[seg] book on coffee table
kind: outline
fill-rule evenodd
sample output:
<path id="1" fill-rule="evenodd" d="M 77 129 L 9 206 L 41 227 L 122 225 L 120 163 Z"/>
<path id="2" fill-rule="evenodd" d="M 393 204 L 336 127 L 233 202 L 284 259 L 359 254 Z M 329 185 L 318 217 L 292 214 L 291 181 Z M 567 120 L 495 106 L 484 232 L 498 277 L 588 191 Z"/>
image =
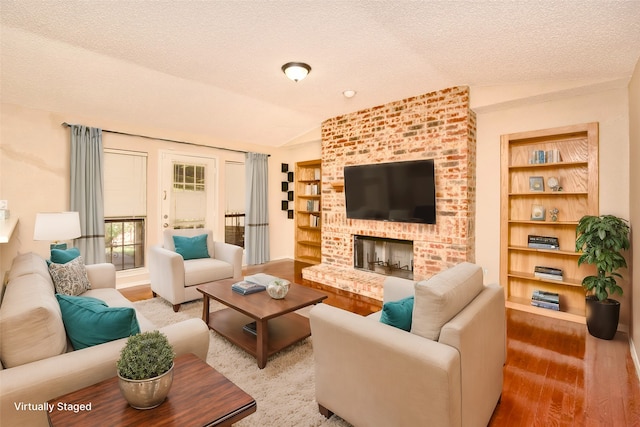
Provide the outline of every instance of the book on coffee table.
<path id="1" fill-rule="evenodd" d="M 266 290 L 266 286 L 255 283 L 244 281 L 240 281 L 232 285 L 232 289 L 233 291 L 243 295 L 246 295 Z"/>

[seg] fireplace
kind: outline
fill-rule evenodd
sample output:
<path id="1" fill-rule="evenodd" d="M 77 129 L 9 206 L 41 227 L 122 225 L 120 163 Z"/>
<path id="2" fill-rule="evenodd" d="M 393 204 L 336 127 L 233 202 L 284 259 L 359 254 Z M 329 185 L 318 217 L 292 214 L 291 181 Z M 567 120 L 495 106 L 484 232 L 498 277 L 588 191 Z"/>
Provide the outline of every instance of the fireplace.
<path id="1" fill-rule="evenodd" d="M 361 270 L 408 279 L 413 279 L 413 241 L 384 238 L 359 235 L 353 235 L 354 268 Z"/>

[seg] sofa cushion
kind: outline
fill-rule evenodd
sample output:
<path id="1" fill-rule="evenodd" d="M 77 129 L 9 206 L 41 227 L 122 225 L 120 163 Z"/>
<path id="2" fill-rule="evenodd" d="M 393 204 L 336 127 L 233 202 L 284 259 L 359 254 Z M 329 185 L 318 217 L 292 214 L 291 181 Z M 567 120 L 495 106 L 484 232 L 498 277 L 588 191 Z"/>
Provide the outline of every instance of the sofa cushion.
<path id="1" fill-rule="evenodd" d="M 36 273 L 47 281 L 51 286 L 51 293 L 54 294 L 54 287 L 52 279 L 49 272 L 47 264 L 42 257 L 32 252 L 27 253 L 16 256 L 14 259 L 11 266 L 8 277 L 8 281 L 12 281 L 14 279 L 23 275 Z"/>
<path id="2" fill-rule="evenodd" d="M 49 266 L 49 270 L 55 286 L 56 293 L 76 296 L 81 294 L 90 288 L 90 284 L 82 256 L 80 256 L 64 264 L 60 264 L 52 262 Z"/>
<path id="3" fill-rule="evenodd" d="M 3 301 L 0 311 L 0 358 L 4 367 L 9 368 L 58 355 L 66 351 L 67 341 L 60 308 L 54 294 L 52 285 L 38 273 L 32 273 L 15 278 L 7 284 Z M 41 257 L 41 262 L 46 265 Z"/>
<path id="4" fill-rule="evenodd" d="M 414 295 L 397 301 L 392 301 L 384 303 L 380 319 L 380 322 L 387 324 L 406 331 L 411 331 L 412 315 L 414 303 Z"/>
<path id="5" fill-rule="evenodd" d="M 209 258 L 209 255 L 207 247 L 207 233 L 192 237 L 180 236 L 173 235 L 175 251 L 181 255 L 185 260 L 205 258 Z"/>
<path id="6" fill-rule="evenodd" d="M 415 297 L 411 331 L 413 333 L 432 340 L 438 340 L 442 326 L 454 317 L 484 289 L 482 269 L 477 265 L 465 262 L 438 274 L 427 280 L 416 283 L 415 288 Z"/>
<path id="7" fill-rule="evenodd" d="M 63 264 L 67 263 L 80 256 L 80 252 L 78 248 L 71 248 L 67 249 L 51 249 L 51 253 L 50 260 L 52 263 Z"/>
<path id="8" fill-rule="evenodd" d="M 190 260 L 184 262 L 185 278 L 185 287 L 193 286 L 209 282 L 223 279 L 233 277 L 233 266 L 226 262 L 210 258 L 203 258 Z"/>
<path id="9" fill-rule="evenodd" d="M 58 294 L 56 296 L 61 308 L 63 322 L 68 336 L 75 350 L 80 349 L 131 336 L 140 332 L 135 310 L 129 307 L 110 307 L 103 301 L 92 297 L 64 295 Z"/>

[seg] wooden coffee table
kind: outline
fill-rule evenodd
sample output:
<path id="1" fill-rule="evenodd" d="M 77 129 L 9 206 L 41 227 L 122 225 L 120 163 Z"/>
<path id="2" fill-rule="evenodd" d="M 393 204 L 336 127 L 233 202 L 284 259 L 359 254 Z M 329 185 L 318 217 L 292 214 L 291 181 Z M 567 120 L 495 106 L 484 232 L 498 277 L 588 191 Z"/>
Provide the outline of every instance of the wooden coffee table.
<path id="1" fill-rule="evenodd" d="M 314 289 L 292 283 L 284 299 L 277 300 L 270 297 L 266 291 L 246 295 L 242 295 L 232 291 L 231 286 L 238 281 L 230 278 L 197 286 L 197 290 L 204 294 L 203 321 L 213 330 L 255 357 L 260 369 L 265 368 L 268 357 L 310 336 L 311 332 L 308 318 L 295 313 L 298 309 L 318 303 L 327 298 L 327 295 Z M 230 307 L 209 313 L 209 298 Z M 256 331 L 255 335 L 242 328 L 255 320 Z"/>
<path id="2" fill-rule="evenodd" d="M 101 425 L 120 426 L 124 425 L 183 426 L 229 426 L 256 411 L 256 403 L 254 399 L 221 374 L 193 354 L 179 356 L 175 359 L 174 378 L 168 397 L 160 406 L 147 410 L 138 410 L 130 407 L 120 392 L 117 376 L 112 378 L 48 401 L 55 409 L 48 414 L 50 426 L 91 425 Z M 75 405 L 91 403 L 90 410 L 73 411 L 64 409 L 74 407 L 61 405 Z"/>

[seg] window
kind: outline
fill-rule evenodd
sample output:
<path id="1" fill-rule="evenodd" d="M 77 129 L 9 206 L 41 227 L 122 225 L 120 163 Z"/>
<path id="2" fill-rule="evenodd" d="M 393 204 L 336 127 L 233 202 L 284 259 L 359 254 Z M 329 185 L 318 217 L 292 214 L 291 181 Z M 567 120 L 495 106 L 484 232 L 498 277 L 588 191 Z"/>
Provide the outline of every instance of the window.
<path id="1" fill-rule="evenodd" d="M 144 267 L 145 259 L 146 211 L 146 154 L 142 153 L 119 150 L 105 150 L 104 163 L 105 168 L 104 179 L 105 201 L 104 205 L 105 219 L 105 246 L 106 262 L 113 263 L 118 271 Z"/>
<path id="2" fill-rule="evenodd" d="M 145 220 L 141 218 L 135 219 L 127 218 L 125 219 L 105 219 L 105 233 L 106 261 L 115 265 L 117 271 L 144 267 L 145 257 Z"/>
<path id="3" fill-rule="evenodd" d="M 173 162 L 173 192 L 172 197 L 173 207 L 174 229 L 204 228 L 206 220 L 206 198 L 207 198 L 205 181 L 206 171 L 206 166 L 203 164 L 196 164 L 180 162 Z"/>

